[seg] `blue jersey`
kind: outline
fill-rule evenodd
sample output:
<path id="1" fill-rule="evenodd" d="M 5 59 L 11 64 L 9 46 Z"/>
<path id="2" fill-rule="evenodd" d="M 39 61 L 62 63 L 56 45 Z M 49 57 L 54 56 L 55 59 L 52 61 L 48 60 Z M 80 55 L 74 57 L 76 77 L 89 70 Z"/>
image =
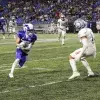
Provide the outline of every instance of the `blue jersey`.
<path id="1" fill-rule="evenodd" d="M 0 29 L 4 28 L 3 27 L 3 24 L 1 18 L 0 20 Z"/>
<path id="2" fill-rule="evenodd" d="M 5 19 L 0 19 L 0 30 L 2 30 L 2 32 L 5 32 L 4 25 L 6 25 L 6 23 Z"/>
<path id="3" fill-rule="evenodd" d="M 23 31 L 19 31 L 17 34 L 17 36 L 22 40 L 19 42 L 26 41 L 30 43 L 34 43 L 37 39 L 37 36 L 34 34 L 29 35 L 31 36 L 27 36 L 25 31 L 21 30 Z M 27 56 L 29 51 L 27 52 L 23 51 L 21 48 L 17 48 L 16 51 L 16 59 L 20 59 L 19 65 L 22 67 L 26 61 L 27 60 Z M 35 31 L 34 32 L 35 34 Z"/>
<path id="4" fill-rule="evenodd" d="M 34 43 L 37 39 L 37 37 L 34 33 L 36 32 L 34 32 L 32 35 L 28 36 L 25 31 L 21 30 L 23 31 L 19 31 L 17 34 L 17 36 L 22 40 L 19 42 L 26 41 L 30 43 Z"/>

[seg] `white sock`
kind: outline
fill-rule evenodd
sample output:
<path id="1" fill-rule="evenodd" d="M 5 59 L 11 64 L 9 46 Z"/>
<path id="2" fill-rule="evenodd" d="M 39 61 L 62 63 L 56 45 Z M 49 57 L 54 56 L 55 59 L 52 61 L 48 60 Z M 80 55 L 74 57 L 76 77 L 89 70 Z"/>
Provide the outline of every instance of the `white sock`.
<path id="1" fill-rule="evenodd" d="M 16 59 L 12 65 L 11 72 L 9 73 L 13 74 L 14 72 L 15 67 L 16 67 L 19 62 L 19 59 Z"/>
<path id="2" fill-rule="evenodd" d="M 77 71 L 76 63 L 74 59 L 70 59 L 69 61 L 72 68 L 73 73 L 74 72 L 78 72 Z"/>
<path id="3" fill-rule="evenodd" d="M 93 72 L 90 67 L 88 62 L 84 59 L 81 60 L 81 61 L 83 65 L 84 65 L 88 72 L 89 74 L 89 72 Z"/>
<path id="4" fill-rule="evenodd" d="M 16 39 L 16 36 L 14 34 L 14 39 Z"/>
<path id="5" fill-rule="evenodd" d="M 58 33 L 58 39 L 60 42 L 61 35 L 62 34 Z"/>
<path id="6" fill-rule="evenodd" d="M 62 44 L 64 44 L 64 39 L 62 39 Z"/>
<path id="7" fill-rule="evenodd" d="M 5 36 L 3 36 L 3 39 L 5 39 Z"/>

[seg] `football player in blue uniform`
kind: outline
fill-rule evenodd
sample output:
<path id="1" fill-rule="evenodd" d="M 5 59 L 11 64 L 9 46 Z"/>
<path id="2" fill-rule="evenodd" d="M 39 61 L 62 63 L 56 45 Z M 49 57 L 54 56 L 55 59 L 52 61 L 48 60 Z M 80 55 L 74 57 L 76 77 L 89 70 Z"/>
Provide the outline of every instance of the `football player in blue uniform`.
<path id="1" fill-rule="evenodd" d="M 15 67 L 18 65 L 20 67 L 21 67 L 25 64 L 28 54 L 31 49 L 33 44 L 34 44 L 37 39 L 36 33 L 34 29 L 32 24 L 28 23 L 29 24 L 24 24 L 23 26 L 23 30 L 18 32 L 17 34 L 16 43 L 17 48 L 16 49 L 16 58 L 12 65 L 11 72 L 9 73 L 9 77 L 11 78 L 15 77 L 13 75 Z"/>
<path id="2" fill-rule="evenodd" d="M 6 26 L 6 21 L 3 16 L 2 18 L 1 16 L 0 21 L 0 31 L 2 31 L 3 37 L 4 40 L 5 38 L 5 30 L 4 26 Z"/>

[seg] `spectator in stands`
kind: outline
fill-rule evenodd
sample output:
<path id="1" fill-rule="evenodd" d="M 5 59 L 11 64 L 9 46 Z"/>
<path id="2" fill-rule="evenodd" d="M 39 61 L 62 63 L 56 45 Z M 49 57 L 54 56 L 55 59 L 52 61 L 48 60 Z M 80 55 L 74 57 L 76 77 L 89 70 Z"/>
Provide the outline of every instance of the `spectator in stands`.
<path id="1" fill-rule="evenodd" d="M 6 21 L 4 17 L 1 17 L 0 20 L 0 31 L 2 31 L 3 39 L 5 39 L 5 38 L 6 26 L 5 28 L 6 24 Z"/>

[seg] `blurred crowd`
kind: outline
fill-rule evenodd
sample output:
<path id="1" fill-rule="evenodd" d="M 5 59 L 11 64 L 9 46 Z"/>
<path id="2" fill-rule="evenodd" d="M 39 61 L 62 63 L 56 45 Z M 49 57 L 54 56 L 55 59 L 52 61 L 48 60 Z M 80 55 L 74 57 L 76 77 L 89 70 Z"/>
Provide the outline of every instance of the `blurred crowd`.
<path id="1" fill-rule="evenodd" d="M 17 22 L 22 23 L 25 21 L 23 20 L 30 19 L 34 24 L 38 22 L 43 22 L 45 21 L 49 23 L 50 22 L 53 20 L 55 20 L 59 18 L 60 13 L 62 13 L 70 19 L 70 21 L 74 21 L 76 19 L 80 16 L 83 16 L 84 18 L 84 19 L 92 21 L 98 21 L 96 20 L 100 19 L 100 1 L 98 0 L 6 0 L 7 2 L 7 4 L 3 6 L 1 4 L 0 10 L 0 14 L 1 18 L 3 16 L 7 18 L 8 20 L 11 16 L 15 16 L 17 20 Z"/>

